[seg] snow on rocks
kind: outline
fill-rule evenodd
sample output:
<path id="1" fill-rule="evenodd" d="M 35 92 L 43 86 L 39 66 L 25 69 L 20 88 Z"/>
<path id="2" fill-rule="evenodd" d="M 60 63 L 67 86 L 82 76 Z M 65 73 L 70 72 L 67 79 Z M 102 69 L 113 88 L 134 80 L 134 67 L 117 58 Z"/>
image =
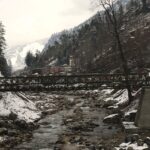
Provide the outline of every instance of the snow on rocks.
<path id="1" fill-rule="evenodd" d="M 122 149 L 127 150 L 144 150 L 149 147 L 148 146 L 146 143 L 143 143 L 140 147 L 137 142 L 133 143 L 129 142 L 130 143 L 123 143 L 118 147 L 117 147 L 113 150 L 118 150 Z"/>
<path id="2" fill-rule="evenodd" d="M 135 124 L 134 122 L 130 122 L 124 121 L 122 122 L 123 128 L 124 128 L 126 133 L 136 133 L 140 130 L 139 129 Z"/>
<path id="3" fill-rule="evenodd" d="M 6 138 L 1 136 L 0 137 L 0 145 L 2 145 L 6 140 Z"/>
<path id="4" fill-rule="evenodd" d="M 111 115 L 110 115 L 104 118 L 103 122 L 106 123 L 119 123 L 120 121 L 120 115 L 118 114 L 113 114 Z"/>
<path id="5" fill-rule="evenodd" d="M 34 104 L 34 103 L 27 99 L 25 100 L 21 98 L 21 97 L 14 93 L 8 92 L 7 93 L 3 93 L 2 95 L 2 99 L 0 101 L 0 116 L 8 116 L 12 113 L 16 114 L 19 120 L 23 120 L 27 122 L 33 122 L 38 119 L 40 118 L 41 114 L 37 109 Z"/>
<path id="6" fill-rule="evenodd" d="M 137 110 L 133 110 L 131 111 L 130 111 L 126 113 L 125 112 L 125 116 L 127 116 L 133 113 L 137 113 Z"/>
<path id="7" fill-rule="evenodd" d="M 124 120 L 127 121 L 135 121 L 135 117 L 136 117 L 137 110 L 131 110 L 133 111 L 126 112 L 124 116 Z"/>
<path id="8" fill-rule="evenodd" d="M 117 147 L 116 146 L 114 150 L 123 150 L 121 149 L 126 150 L 144 150 L 149 148 L 149 145 L 148 145 L 146 140 L 142 140 L 138 134 L 130 134 L 132 135 L 128 135 L 125 139 L 125 142 L 124 142 Z"/>
<path id="9" fill-rule="evenodd" d="M 120 106 L 120 107 L 125 105 L 128 104 L 129 100 L 128 102 L 128 91 L 126 90 L 122 90 L 120 95 L 117 95 L 117 97 L 114 97 L 115 101 L 117 101 L 116 105 Z"/>
<path id="10" fill-rule="evenodd" d="M 115 90 L 111 89 L 105 89 L 101 91 L 104 95 L 109 95 Z"/>
<path id="11" fill-rule="evenodd" d="M 113 91 L 111 90 L 106 90 L 104 91 L 103 89 L 104 94 L 108 95 L 104 98 L 103 102 L 104 100 L 104 107 L 109 107 L 110 105 L 112 109 L 113 107 L 111 106 L 114 106 L 114 108 L 126 106 L 124 105 L 128 104 L 128 92 L 125 88 L 124 90 L 120 90 L 112 94 Z"/>

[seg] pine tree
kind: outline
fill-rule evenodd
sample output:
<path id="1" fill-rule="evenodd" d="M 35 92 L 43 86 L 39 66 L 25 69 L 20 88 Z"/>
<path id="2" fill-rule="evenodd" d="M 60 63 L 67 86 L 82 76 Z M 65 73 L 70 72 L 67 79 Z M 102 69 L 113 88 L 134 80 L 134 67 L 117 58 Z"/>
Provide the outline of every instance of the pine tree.
<path id="1" fill-rule="evenodd" d="M 6 59 L 5 58 L 3 54 L 1 57 L 0 55 L 0 70 L 2 74 L 2 75 L 6 77 L 11 76 L 12 66 L 9 66 Z"/>
<path id="2" fill-rule="evenodd" d="M 3 52 L 6 46 L 5 39 L 4 37 L 5 33 L 4 27 L 1 21 L 0 23 L 0 56 L 4 55 L 3 54 Z"/>
<path id="3" fill-rule="evenodd" d="M 4 26 L 1 21 L 0 23 L 0 70 L 2 74 L 2 75 L 6 76 L 10 76 L 11 74 L 11 70 L 4 55 L 4 51 L 6 47 L 5 39 L 4 34 L 5 36 L 5 31 Z"/>
<path id="4" fill-rule="evenodd" d="M 35 60 L 35 58 L 31 52 L 29 51 L 26 56 L 25 58 L 25 62 L 28 67 L 32 67 Z"/>

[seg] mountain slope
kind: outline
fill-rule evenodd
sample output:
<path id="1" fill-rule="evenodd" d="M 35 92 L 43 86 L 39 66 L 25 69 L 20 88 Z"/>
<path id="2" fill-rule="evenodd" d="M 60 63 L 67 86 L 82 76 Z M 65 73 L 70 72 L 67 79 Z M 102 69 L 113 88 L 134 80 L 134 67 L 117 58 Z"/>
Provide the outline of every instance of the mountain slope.
<path id="1" fill-rule="evenodd" d="M 5 55 L 8 61 L 9 59 L 12 65 L 13 69 L 13 71 L 14 71 L 22 69 L 26 66 L 25 63 L 25 58 L 28 51 L 29 53 L 29 51 L 34 54 L 38 51 L 40 52 L 42 51 L 47 40 L 43 40 L 35 42 L 29 44 L 18 46 L 10 48 L 9 48 L 5 51 Z"/>
<path id="2" fill-rule="evenodd" d="M 108 22 L 107 22 L 103 12 L 99 12 L 94 16 L 84 23 L 74 29 L 70 30 L 59 35 L 59 39 L 51 45 L 48 42 L 44 50 L 44 53 L 41 53 L 41 57 L 39 63 L 40 68 L 50 64 L 51 58 L 58 60 L 57 65 L 63 65 L 69 63 L 69 56 L 73 56 L 77 70 L 77 72 L 99 72 L 103 73 L 108 72 L 115 70 L 122 71 L 122 65 L 119 52 L 117 50 L 117 43 L 116 43 L 113 35 L 110 31 L 108 27 Z M 131 0 L 125 0 L 123 6 L 126 8 L 122 10 L 118 9 L 115 11 L 119 11 L 120 15 L 124 10 L 125 19 L 120 29 L 121 37 L 122 44 L 125 56 L 127 59 L 127 63 L 129 64 L 129 68 L 132 72 L 141 70 L 141 68 L 150 67 L 149 56 L 150 56 L 149 49 L 149 35 L 150 13 L 142 12 L 141 3 L 139 5 L 135 5 L 135 3 L 127 3 Z"/>

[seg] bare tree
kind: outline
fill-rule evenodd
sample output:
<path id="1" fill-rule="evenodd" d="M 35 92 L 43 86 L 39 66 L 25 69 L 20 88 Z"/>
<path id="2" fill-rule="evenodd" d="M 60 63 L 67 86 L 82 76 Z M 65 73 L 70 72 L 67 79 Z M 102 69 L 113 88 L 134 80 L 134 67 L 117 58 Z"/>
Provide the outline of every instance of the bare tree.
<path id="1" fill-rule="evenodd" d="M 112 34 L 115 41 L 117 45 L 117 49 L 119 53 L 122 64 L 123 71 L 125 76 L 125 80 L 127 91 L 128 89 L 128 94 L 129 102 L 131 102 L 133 98 L 131 92 L 131 88 L 129 82 L 129 72 L 127 64 L 127 60 L 124 54 L 123 49 L 121 38 L 120 33 L 121 35 L 121 29 L 123 22 L 123 14 L 119 15 L 118 16 L 119 8 L 123 7 L 121 6 L 121 2 L 120 1 L 120 5 L 118 0 L 98 0 L 99 5 L 104 9 L 105 13 L 107 19 L 106 19 L 109 24 L 110 27 L 111 25 Z"/>
<path id="2" fill-rule="evenodd" d="M 142 5 L 144 6 L 142 6 L 144 11 L 147 10 L 148 6 L 147 8 L 147 0 L 142 0 Z"/>

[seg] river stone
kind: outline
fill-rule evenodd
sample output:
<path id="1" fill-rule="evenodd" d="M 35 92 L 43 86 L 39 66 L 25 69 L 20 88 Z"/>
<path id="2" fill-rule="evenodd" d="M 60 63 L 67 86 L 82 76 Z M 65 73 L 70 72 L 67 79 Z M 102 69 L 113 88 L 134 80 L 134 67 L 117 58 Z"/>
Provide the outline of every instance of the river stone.
<path id="1" fill-rule="evenodd" d="M 104 149 L 104 146 L 100 144 L 100 145 L 97 146 L 98 150 L 100 150 Z"/>
<path id="2" fill-rule="evenodd" d="M 139 140 L 140 136 L 137 134 L 131 134 L 133 135 L 129 135 L 125 137 L 125 141 L 126 143 L 131 142 L 132 143 Z"/>
<path id="3" fill-rule="evenodd" d="M 66 144 L 62 146 L 62 150 L 78 150 L 80 149 L 76 146 L 71 144 Z"/>
<path id="4" fill-rule="evenodd" d="M 6 127 L 6 125 L 7 125 L 5 120 L 0 120 L 0 127 Z"/>
<path id="5" fill-rule="evenodd" d="M 135 121 L 136 116 L 136 112 L 132 112 L 131 114 L 130 112 L 130 121 Z"/>
<path id="6" fill-rule="evenodd" d="M 134 122 L 135 121 L 136 113 L 137 112 L 133 112 L 129 113 L 129 114 L 124 116 L 124 120 L 130 122 Z"/>
<path id="7" fill-rule="evenodd" d="M 106 108 L 111 111 L 113 113 L 118 113 L 119 111 L 119 107 L 117 106 L 110 106 Z"/>
<path id="8" fill-rule="evenodd" d="M 35 123 L 30 122 L 29 124 L 28 122 L 28 128 L 31 130 L 33 130 L 39 127 L 39 125 Z"/>
<path id="9" fill-rule="evenodd" d="M 150 137 L 146 137 L 147 138 L 143 141 L 150 147 Z"/>
<path id="10" fill-rule="evenodd" d="M 12 112 L 9 114 L 9 119 L 13 120 L 17 119 L 17 114 L 16 114 Z"/>
<path id="11" fill-rule="evenodd" d="M 130 146 L 126 149 L 129 150 L 134 150 L 133 147 Z"/>
<path id="12" fill-rule="evenodd" d="M 8 130 L 5 128 L 0 128 L 0 135 L 4 135 L 8 134 Z"/>
<path id="13" fill-rule="evenodd" d="M 144 143 L 142 139 L 139 139 L 137 142 L 138 147 L 139 146 L 143 146 Z"/>
<path id="14" fill-rule="evenodd" d="M 134 142 L 139 140 L 140 136 L 137 134 L 133 134 L 132 137 L 132 141 L 130 142 Z"/>
<path id="15" fill-rule="evenodd" d="M 104 118 L 103 122 L 106 123 L 119 123 L 121 118 L 119 114 L 113 114 L 115 115 L 111 115 L 109 116 Z"/>
<path id="16" fill-rule="evenodd" d="M 8 136 L 16 136 L 18 134 L 17 130 L 13 129 L 15 130 L 8 130 Z"/>
<path id="17" fill-rule="evenodd" d="M 96 150 L 96 147 L 93 145 L 91 145 L 90 148 L 90 150 Z"/>
<path id="18" fill-rule="evenodd" d="M 27 123 L 23 120 L 17 120 L 19 119 L 15 120 L 15 124 L 22 129 L 27 129 L 28 127 Z"/>
<path id="19" fill-rule="evenodd" d="M 104 103 L 103 107 L 108 107 L 113 105 L 117 103 L 113 100 L 115 99 L 109 99 L 106 101 L 104 101 Z"/>

